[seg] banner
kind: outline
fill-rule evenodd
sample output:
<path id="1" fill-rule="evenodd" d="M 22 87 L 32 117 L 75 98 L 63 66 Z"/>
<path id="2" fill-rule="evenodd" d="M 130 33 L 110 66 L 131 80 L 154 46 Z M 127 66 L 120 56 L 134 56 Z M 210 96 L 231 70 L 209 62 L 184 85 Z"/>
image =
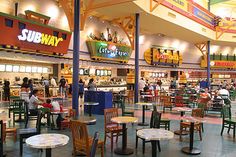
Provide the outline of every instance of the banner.
<path id="1" fill-rule="evenodd" d="M 89 40 L 87 41 L 86 42 L 87 46 L 90 53 L 90 55 L 92 59 L 103 60 L 109 60 L 121 62 L 128 62 L 129 59 L 131 55 L 132 51 L 131 47 L 127 45 L 123 45 L 114 43 L 101 41 L 93 40 Z"/>
<path id="2" fill-rule="evenodd" d="M 212 25 L 214 25 L 214 17 L 212 17 L 204 12 L 198 8 L 197 7 L 193 7 L 193 14 L 197 17 L 201 19 L 203 21 L 208 23 Z"/>
<path id="3" fill-rule="evenodd" d="M 186 0 L 166 0 L 166 1 L 175 6 L 178 8 L 179 8 L 187 12 L 188 12 L 188 1 Z"/>

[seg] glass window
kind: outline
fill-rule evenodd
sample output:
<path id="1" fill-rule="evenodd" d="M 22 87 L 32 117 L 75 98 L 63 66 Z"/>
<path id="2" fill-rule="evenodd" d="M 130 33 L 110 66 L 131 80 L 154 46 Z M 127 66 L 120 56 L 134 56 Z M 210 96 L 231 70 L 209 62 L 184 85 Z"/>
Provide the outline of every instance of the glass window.
<path id="1" fill-rule="evenodd" d="M 38 73 L 42 73 L 43 72 L 43 68 L 42 67 L 38 67 L 37 71 Z"/>
<path id="2" fill-rule="evenodd" d="M 26 66 L 26 68 L 25 72 L 29 72 L 30 73 L 32 69 L 31 68 L 30 66 Z"/>
<path id="3" fill-rule="evenodd" d="M 20 67 L 18 65 L 14 65 L 13 68 L 13 72 L 19 72 Z"/>
<path id="4" fill-rule="evenodd" d="M 6 65 L 6 71 L 8 72 L 12 72 L 12 65 Z"/>
<path id="5" fill-rule="evenodd" d="M 23 72 L 27 71 L 26 70 L 26 67 L 24 66 L 20 66 L 20 70 L 18 71 Z"/>
<path id="6" fill-rule="evenodd" d="M 53 32 L 53 36 L 54 36 L 58 37 L 59 33 L 60 32 L 54 31 Z"/>
<path id="7" fill-rule="evenodd" d="M 13 27 L 13 20 L 9 19 L 5 19 L 5 26 L 9 27 Z"/>
<path id="8" fill-rule="evenodd" d="M 43 73 L 48 73 L 48 68 L 43 68 Z"/>
<path id="9" fill-rule="evenodd" d="M 32 67 L 32 72 L 35 73 L 37 72 L 37 67 Z"/>
<path id="10" fill-rule="evenodd" d="M 67 36 L 67 34 L 63 33 L 62 32 L 62 36 L 63 40 L 66 40 Z"/>
<path id="11" fill-rule="evenodd" d="M 26 28 L 26 24 L 25 24 L 21 22 L 18 23 L 18 28 L 21 30 Z"/>
<path id="12" fill-rule="evenodd" d="M 0 71 L 5 71 L 5 65 L 1 64 L 0 65 Z"/>

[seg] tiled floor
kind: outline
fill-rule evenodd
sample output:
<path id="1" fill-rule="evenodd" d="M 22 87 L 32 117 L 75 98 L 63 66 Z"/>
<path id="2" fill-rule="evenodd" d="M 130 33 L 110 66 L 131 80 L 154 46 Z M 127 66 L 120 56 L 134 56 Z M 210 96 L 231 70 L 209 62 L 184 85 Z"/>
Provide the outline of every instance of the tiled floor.
<path id="1" fill-rule="evenodd" d="M 211 116 L 204 125 L 203 141 L 199 141 L 199 137 L 198 134 L 195 134 L 194 146 L 201 149 L 200 157 L 236 157 L 236 143 L 232 137 L 232 132 L 228 135 L 225 131 L 223 136 L 220 136 L 221 125 L 221 121 L 220 117 L 214 118 Z M 167 141 L 161 141 L 162 152 L 158 153 L 158 157 L 185 157 L 189 156 L 182 153 L 181 148 L 189 145 L 189 140 L 188 136 L 184 136 L 183 142 L 179 142 L 179 137 L 175 135 L 174 139 Z M 149 143 L 146 144 L 146 153 L 142 154 L 141 140 L 140 140 L 138 149 L 135 149 L 135 129 L 140 126 L 135 125 L 128 125 L 128 147 L 133 148 L 135 153 L 132 155 L 128 155 L 131 157 L 151 157 L 151 144 Z M 68 130 L 56 131 L 48 130 L 44 127 L 42 130 L 43 133 L 48 132 L 53 132 L 65 134 L 70 137 L 70 143 L 63 147 L 57 148 L 52 150 L 53 157 L 68 157 L 72 156 L 72 151 L 73 147 L 72 145 L 71 134 Z M 19 156 L 19 142 L 14 143 L 11 139 L 7 139 L 7 141 L 4 147 L 8 157 L 15 157 Z M 103 116 L 99 115 L 96 115 L 97 121 L 97 125 L 88 126 L 88 129 L 91 136 L 93 135 L 95 131 L 99 131 L 101 140 L 104 138 L 104 125 Z M 45 157 L 45 152 L 42 153 L 36 149 L 29 148 L 24 144 L 24 157 Z M 178 121 L 179 114 L 173 114 L 167 113 L 163 116 L 167 116 L 174 120 L 171 121 L 171 131 L 177 130 L 179 127 L 179 119 Z M 108 138 L 105 150 L 105 157 L 117 157 L 120 156 L 115 154 L 110 151 L 110 142 Z M 141 121 L 141 111 L 137 110 L 135 114 Z M 147 111 L 147 121 L 149 121 L 151 111 Z M 118 142 L 114 147 L 121 146 L 121 137 Z M 23 127 L 23 124 L 16 124 L 16 127 Z M 97 156 L 100 156 L 99 151 L 97 151 Z M 236 105 L 234 102 L 232 106 Z"/>

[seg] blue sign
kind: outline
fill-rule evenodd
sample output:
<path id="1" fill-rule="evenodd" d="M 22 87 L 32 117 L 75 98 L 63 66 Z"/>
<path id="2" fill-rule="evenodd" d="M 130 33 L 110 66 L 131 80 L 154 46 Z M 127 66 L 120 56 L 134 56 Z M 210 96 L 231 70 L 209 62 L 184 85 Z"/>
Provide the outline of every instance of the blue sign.
<path id="1" fill-rule="evenodd" d="M 195 7 L 193 7 L 193 14 L 197 17 L 205 22 L 210 23 L 208 24 L 214 25 L 214 18 L 204 12 L 199 9 Z"/>

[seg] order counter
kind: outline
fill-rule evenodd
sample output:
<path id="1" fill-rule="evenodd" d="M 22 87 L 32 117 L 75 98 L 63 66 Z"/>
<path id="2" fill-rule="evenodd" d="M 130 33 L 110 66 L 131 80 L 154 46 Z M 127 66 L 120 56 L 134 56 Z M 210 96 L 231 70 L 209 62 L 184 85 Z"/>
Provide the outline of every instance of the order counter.
<path id="1" fill-rule="evenodd" d="M 104 113 L 104 109 L 108 108 L 112 108 L 112 92 L 100 91 L 85 91 L 84 100 L 86 102 L 98 102 L 99 104 L 100 105 L 93 106 L 92 109 L 92 114 L 94 114 L 103 115 Z M 84 106 L 84 110 L 87 114 L 88 112 L 88 106 Z"/>

